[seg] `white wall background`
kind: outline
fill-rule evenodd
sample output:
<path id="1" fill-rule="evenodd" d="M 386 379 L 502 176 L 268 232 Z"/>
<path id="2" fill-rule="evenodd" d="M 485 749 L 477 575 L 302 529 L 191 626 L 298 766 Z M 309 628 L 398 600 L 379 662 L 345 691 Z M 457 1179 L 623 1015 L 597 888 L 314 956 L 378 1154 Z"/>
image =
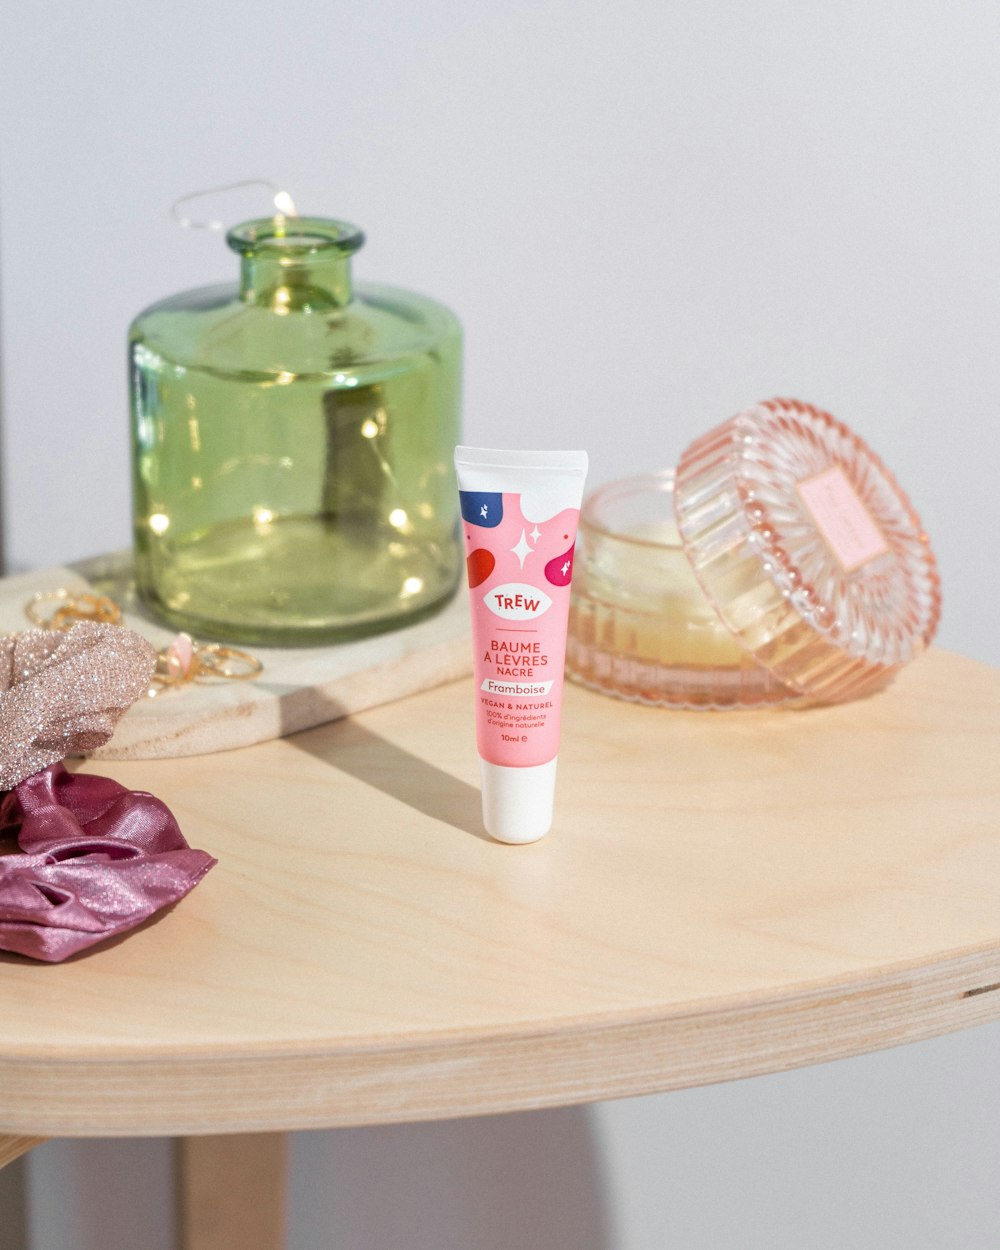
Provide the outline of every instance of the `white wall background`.
<path id="1" fill-rule="evenodd" d="M 789 393 L 829 408 L 866 437 L 892 466 L 922 513 L 940 558 L 946 598 L 941 644 L 998 664 L 997 573 L 1000 358 L 1000 8 L 991 0 L 705 0 L 506 0 L 390 0 L 220 4 L 56 0 L 52 5 L 0 5 L 0 284 L 5 526 L 9 566 L 46 566 L 129 544 L 125 336 L 130 317 L 162 294 L 235 276 L 235 261 L 218 236 L 176 229 L 167 208 L 183 192 L 260 174 L 284 183 L 304 211 L 346 217 L 369 233 L 356 274 L 433 293 L 459 311 L 467 330 L 466 438 L 473 442 L 589 447 L 593 482 L 674 459 L 689 439 L 756 398 Z M 992 1027 L 897 1052 L 732 1086 L 561 1112 L 297 1138 L 291 1250 L 497 1250 L 508 1245 L 549 1250 L 980 1248 L 1000 1242 L 998 1028 Z M 161 1250 L 171 1235 L 163 1144 L 55 1143 L 30 1161 L 34 1250 Z"/>

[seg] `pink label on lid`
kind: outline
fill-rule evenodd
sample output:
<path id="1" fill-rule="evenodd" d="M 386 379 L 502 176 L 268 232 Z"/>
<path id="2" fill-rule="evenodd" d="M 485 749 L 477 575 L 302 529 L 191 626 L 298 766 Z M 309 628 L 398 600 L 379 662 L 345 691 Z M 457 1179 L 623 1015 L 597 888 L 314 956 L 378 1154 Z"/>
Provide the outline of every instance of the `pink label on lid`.
<path id="1" fill-rule="evenodd" d="M 845 572 L 851 572 L 888 551 L 888 545 L 883 534 L 841 468 L 834 466 L 825 471 L 798 483 L 796 490 L 826 543 Z"/>

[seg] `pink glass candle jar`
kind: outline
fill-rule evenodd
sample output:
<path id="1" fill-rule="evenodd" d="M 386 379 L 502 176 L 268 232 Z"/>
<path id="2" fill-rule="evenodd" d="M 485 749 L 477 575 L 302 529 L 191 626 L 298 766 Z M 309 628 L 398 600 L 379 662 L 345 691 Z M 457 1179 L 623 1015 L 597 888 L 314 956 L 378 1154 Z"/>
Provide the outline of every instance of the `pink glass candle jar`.
<path id="1" fill-rule="evenodd" d="M 740 413 L 691 444 L 673 471 L 615 481 L 587 497 L 581 512 L 567 651 L 567 673 L 579 682 L 611 695 L 659 706 L 714 709 L 841 701 L 873 691 L 930 644 L 940 616 L 940 586 L 934 557 L 916 512 L 888 469 L 863 441 L 827 413 L 795 400 L 771 400 Z"/>
<path id="2" fill-rule="evenodd" d="M 674 470 L 615 480 L 588 496 L 580 516 L 566 667 L 575 680 L 607 694 L 650 704 L 686 708 L 720 708 L 785 702 L 798 696 L 764 670 L 730 633 L 697 581 L 682 545 L 673 510 Z"/>

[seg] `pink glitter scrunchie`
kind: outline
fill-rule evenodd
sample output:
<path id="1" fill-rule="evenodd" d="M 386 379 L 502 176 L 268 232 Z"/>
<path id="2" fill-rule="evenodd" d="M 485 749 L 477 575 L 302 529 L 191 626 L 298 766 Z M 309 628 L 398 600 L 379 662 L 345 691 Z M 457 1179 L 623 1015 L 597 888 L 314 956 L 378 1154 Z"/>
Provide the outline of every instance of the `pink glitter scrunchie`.
<path id="1" fill-rule="evenodd" d="M 185 895 L 217 861 L 206 853 L 189 848 L 168 808 L 151 794 L 129 790 L 109 778 L 67 772 L 61 762 L 66 756 L 92 750 L 109 739 L 120 716 L 147 688 L 155 661 L 152 649 L 141 637 L 122 627 L 81 622 L 67 632 L 29 631 L 0 639 L 0 790 L 0 839 L 15 833 L 22 854 L 0 855 L 0 949 L 55 963 L 134 926 Z"/>

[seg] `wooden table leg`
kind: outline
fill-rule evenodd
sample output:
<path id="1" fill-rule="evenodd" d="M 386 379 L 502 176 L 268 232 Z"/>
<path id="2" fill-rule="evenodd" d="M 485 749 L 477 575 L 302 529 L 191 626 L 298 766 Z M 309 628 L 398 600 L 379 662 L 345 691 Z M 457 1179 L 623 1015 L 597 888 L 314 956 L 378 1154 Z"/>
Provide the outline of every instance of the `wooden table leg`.
<path id="1" fill-rule="evenodd" d="M 268 1133 L 176 1138 L 176 1159 L 178 1250 L 282 1250 L 285 1245 L 285 1223 L 287 1176 L 287 1133 Z"/>
<path id="2" fill-rule="evenodd" d="M 0 1135 L 0 1169 L 4 1166 L 43 1142 L 45 1138 L 18 1136 L 8 1136 Z"/>

